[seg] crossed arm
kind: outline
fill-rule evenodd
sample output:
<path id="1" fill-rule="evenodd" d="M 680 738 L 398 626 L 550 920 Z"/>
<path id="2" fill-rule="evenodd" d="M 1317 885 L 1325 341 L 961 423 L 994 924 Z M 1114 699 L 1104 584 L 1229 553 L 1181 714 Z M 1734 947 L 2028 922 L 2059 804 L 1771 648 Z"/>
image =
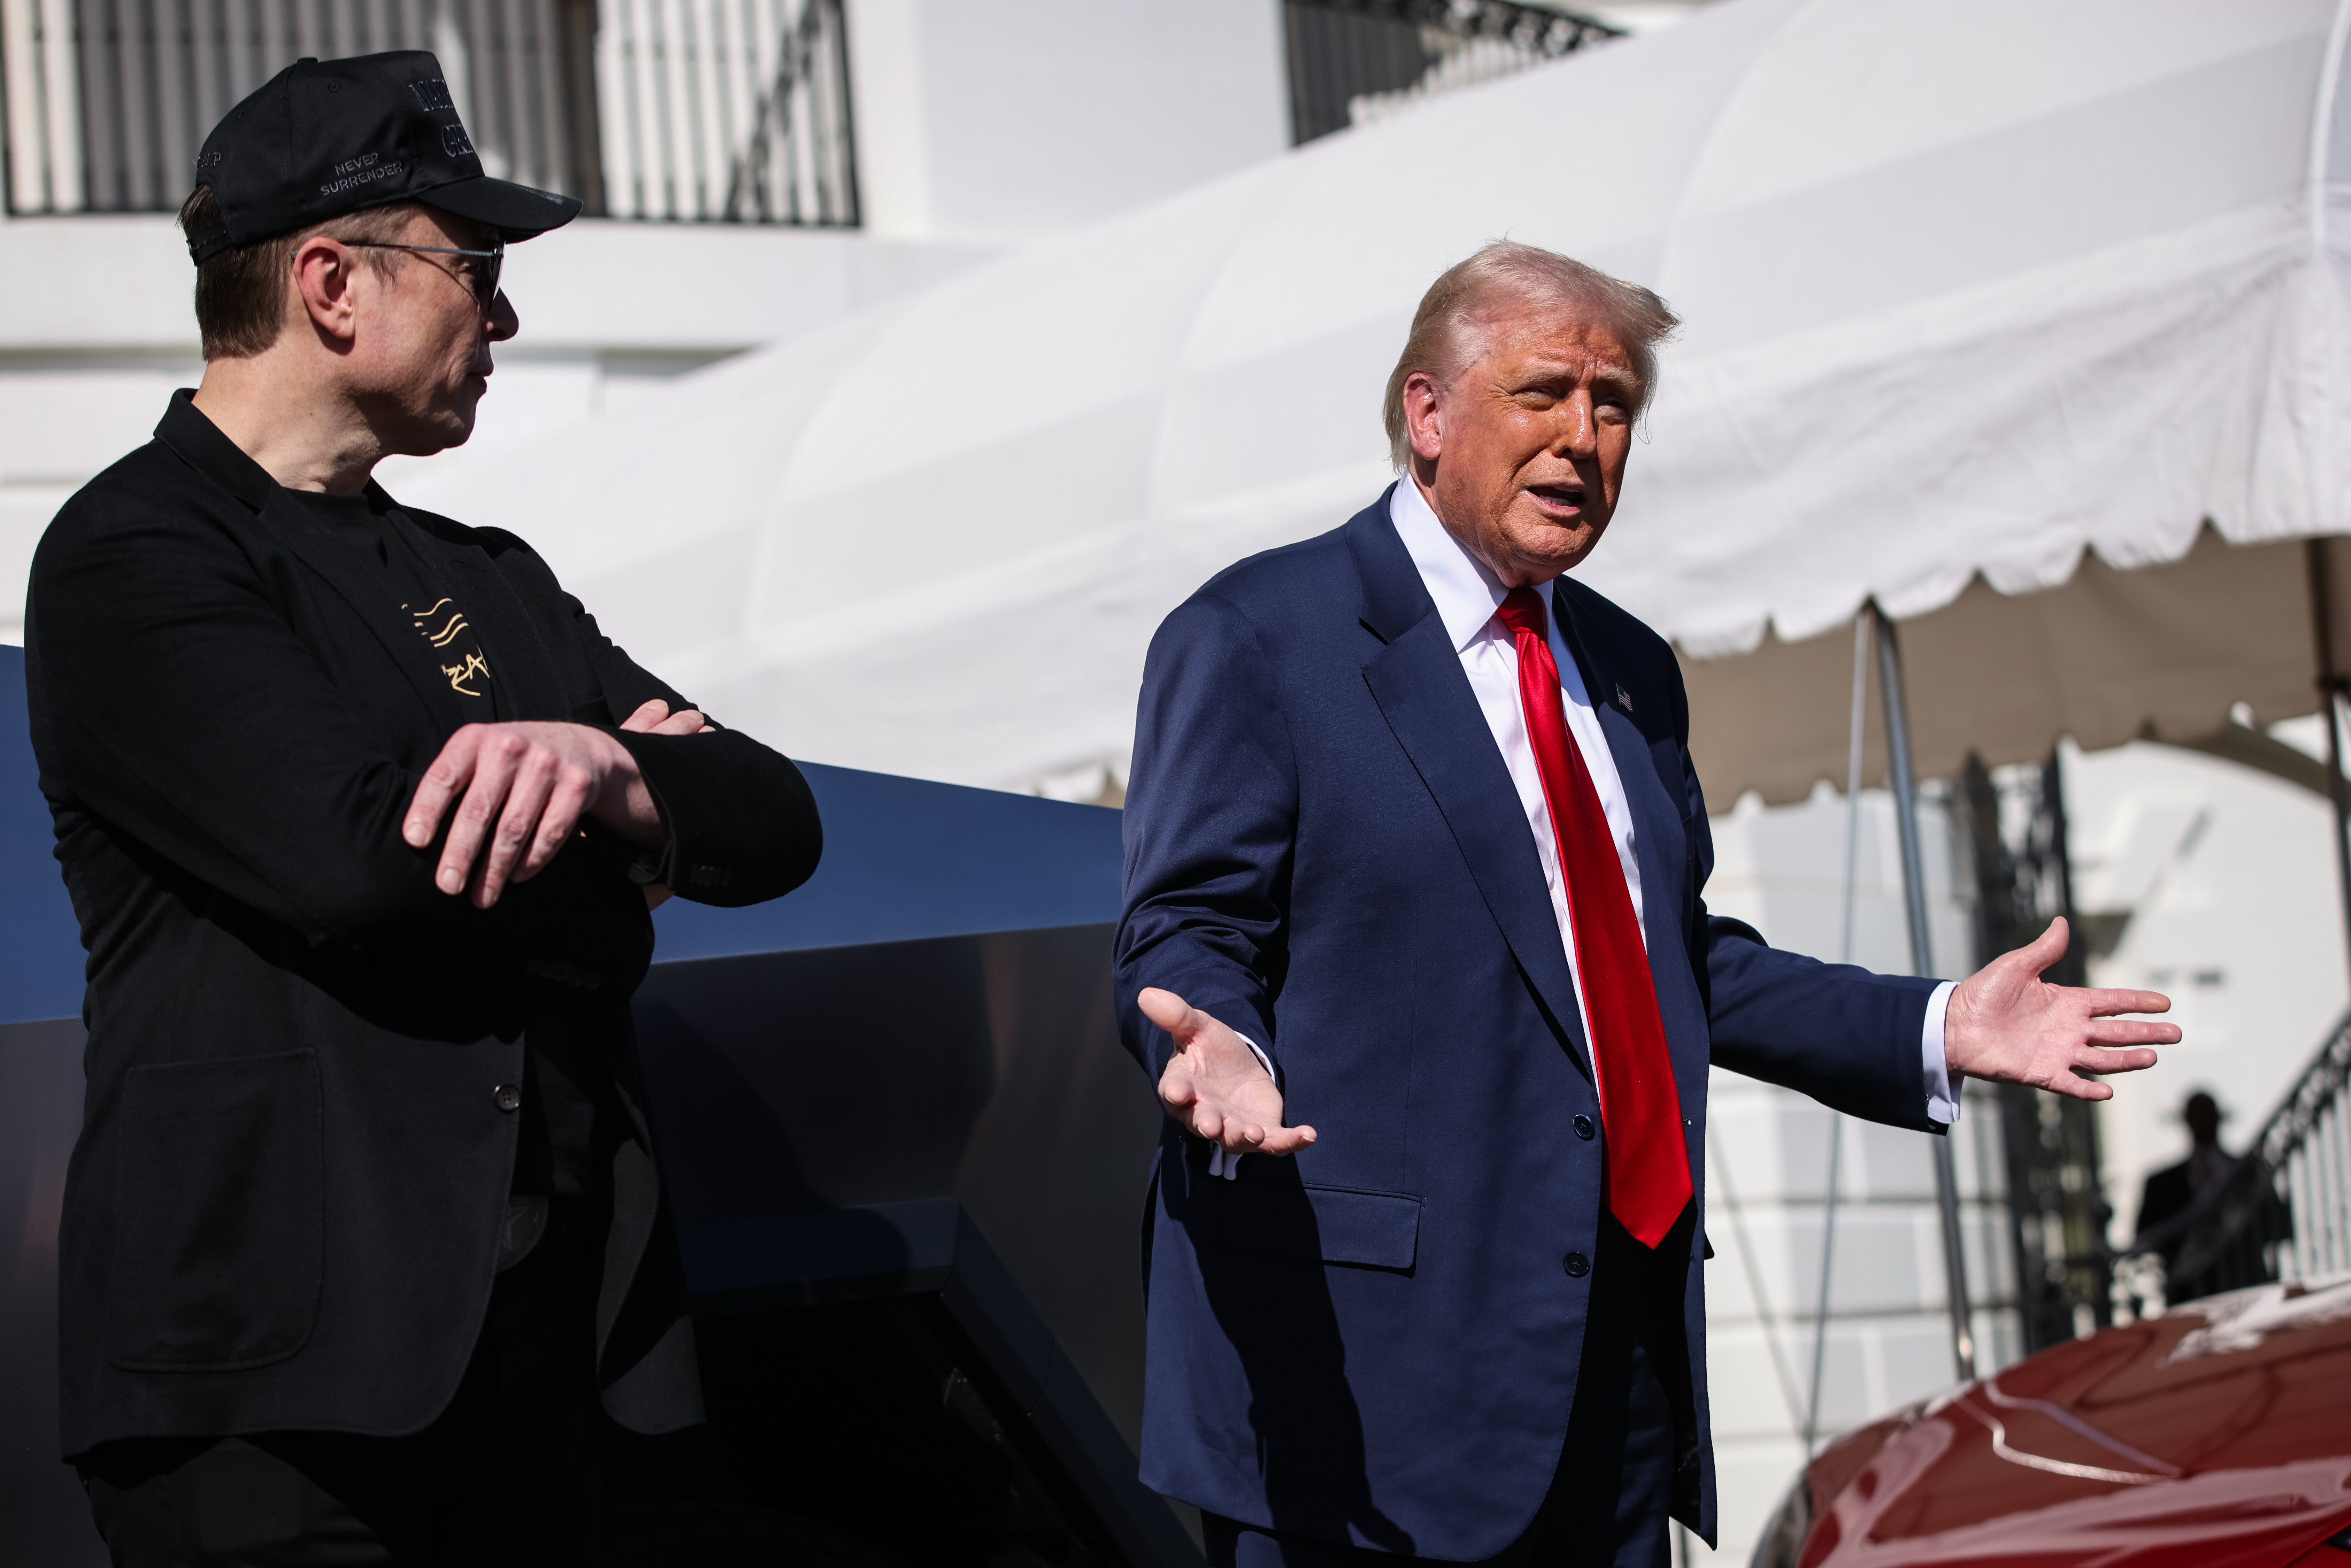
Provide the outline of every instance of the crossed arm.
<path id="1" fill-rule="evenodd" d="M 657 849 L 668 841 L 668 829 L 632 755 L 608 733 L 587 726 L 556 722 L 520 721 L 465 726 L 451 737 L 418 784 L 402 823 L 402 838 L 414 849 L 428 847 L 446 817 L 450 825 L 435 873 L 435 885 L 447 895 L 467 892 L 479 908 L 492 907 L 509 883 L 528 882 L 547 865 L 588 817 L 639 848 Z M 672 714 L 664 699 L 643 702 L 620 727 L 623 731 L 668 736 L 695 736 L 708 728 L 701 713 L 689 707 Z M 669 894 L 653 885 L 645 894 L 654 906 Z"/>
<path id="2" fill-rule="evenodd" d="M 650 932 L 625 914 L 662 893 L 636 889 L 601 855 L 556 853 L 584 822 L 660 856 L 664 872 L 701 902 L 734 905 L 773 897 L 807 880 L 822 852 L 814 800 L 790 761 L 743 736 L 713 727 L 607 640 L 528 549 L 483 533 L 552 643 L 576 638 L 619 728 L 535 723 L 472 727 L 446 739 L 423 784 L 330 666 L 331 650 L 299 630 L 261 567 L 221 529 L 182 509 L 143 505 L 63 512 L 37 552 L 28 600 L 27 685 L 44 789 L 207 887 L 319 944 L 365 951 L 465 955 L 486 967 L 524 967 L 545 960 L 632 978 L 646 960 Z"/>
<path id="3" fill-rule="evenodd" d="M 2023 1084 L 2085 1100 L 2105 1100 L 2115 1092 L 2102 1076 L 2152 1067 L 2158 1057 L 2151 1046 L 2176 1043 L 2182 1037 L 2178 1026 L 2122 1015 L 2166 1012 L 2169 998 L 2150 991 L 2061 987 L 2039 977 L 2065 953 L 2069 932 L 2062 916 L 2030 946 L 1998 957 L 1955 988 L 1949 1003 L 1944 1033 L 1946 1059 L 1954 1075 Z M 1163 1107 L 1188 1130 L 1235 1153 L 1293 1154 L 1316 1141 L 1313 1128 L 1284 1125 L 1282 1096 L 1255 1053 L 1231 1029 L 1165 989 L 1147 988 L 1137 998 L 1144 1014 L 1171 1035 L 1176 1047 L 1158 1082 Z"/>

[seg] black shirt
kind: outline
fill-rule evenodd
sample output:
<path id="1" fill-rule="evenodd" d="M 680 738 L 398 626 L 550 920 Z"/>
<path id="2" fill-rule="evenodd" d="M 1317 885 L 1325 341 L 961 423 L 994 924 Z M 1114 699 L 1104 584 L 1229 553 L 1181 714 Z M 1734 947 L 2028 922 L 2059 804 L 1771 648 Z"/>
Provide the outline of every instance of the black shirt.
<path id="1" fill-rule="evenodd" d="M 485 722 L 507 718 L 485 651 L 467 615 L 402 528 L 409 523 L 384 492 L 371 485 L 362 493 L 344 497 L 308 491 L 290 492 L 347 547 L 358 552 L 392 591 L 402 616 L 428 647 L 430 654 L 455 693 L 485 708 L 479 718 Z"/>
<path id="2" fill-rule="evenodd" d="M 482 706 L 481 722 L 508 718 L 488 656 L 464 607 L 404 530 L 415 527 L 381 489 L 372 485 L 358 495 L 338 496 L 308 491 L 289 492 L 343 544 L 359 554 L 391 590 L 400 614 L 455 693 Z M 591 1163 L 595 1156 L 598 1109 L 611 1101 L 610 1068 L 559 997 L 536 999 L 527 1026 L 526 1073 L 513 1192 L 579 1197 L 592 1191 Z"/>

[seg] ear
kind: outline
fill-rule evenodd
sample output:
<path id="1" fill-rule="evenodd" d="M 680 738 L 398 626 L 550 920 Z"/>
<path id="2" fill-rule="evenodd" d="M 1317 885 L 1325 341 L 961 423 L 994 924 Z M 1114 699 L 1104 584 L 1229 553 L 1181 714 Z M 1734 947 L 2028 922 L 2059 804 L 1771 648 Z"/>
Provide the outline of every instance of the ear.
<path id="1" fill-rule="evenodd" d="M 357 294 L 367 287 L 358 277 L 364 265 L 358 252 L 328 235 L 313 235 L 297 246 L 291 258 L 296 307 L 322 338 L 337 345 L 348 346 L 356 337 Z"/>
<path id="2" fill-rule="evenodd" d="M 1426 371 L 1415 371 L 1408 375 L 1402 390 L 1402 403 L 1409 446 L 1417 456 L 1433 463 L 1441 456 L 1444 426 L 1441 388 L 1437 379 Z"/>

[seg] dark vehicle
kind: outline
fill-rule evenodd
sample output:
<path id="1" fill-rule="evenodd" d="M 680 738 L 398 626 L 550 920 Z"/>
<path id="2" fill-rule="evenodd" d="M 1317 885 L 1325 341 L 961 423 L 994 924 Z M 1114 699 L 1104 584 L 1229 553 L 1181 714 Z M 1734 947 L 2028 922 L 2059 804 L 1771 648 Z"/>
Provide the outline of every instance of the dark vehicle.
<path id="1" fill-rule="evenodd" d="M 635 1004 L 655 1133 L 693 1295 L 711 1424 L 674 1438 L 615 1437 L 612 1557 L 622 1564 L 858 1563 L 878 1568 L 1196 1568 L 1196 1526 L 1136 1480 L 1144 1335 L 1136 1229 L 1160 1113 L 1147 1085 L 1116 1042 L 1108 952 L 1118 902 L 1119 818 L 1114 811 L 805 765 L 826 821 L 827 855 L 814 881 L 781 903 L 734 912 L 671 902 L 656 916 L 662 952 Z M 55 1239 L 66 1163 L 80 1122 L 81 954 L 26 743 L 20 651 L 0 648 L 0 1563 L 49 1568 L 106 1561 L 78 1487 L 57 1457 Z"/>
<path id="2" fill-rule="evenodd" d="M 2351 1274 L 2299 1284 L 2265 1284 L 2215 1296 L 2056 1347 L 1867 1427 L 1830 1447 L 1798 1477 L 1752 1559 L 1752 1568 L 1991 1568 L 1995 1563 L 2064 1568 L 2351 1568 Z"/>

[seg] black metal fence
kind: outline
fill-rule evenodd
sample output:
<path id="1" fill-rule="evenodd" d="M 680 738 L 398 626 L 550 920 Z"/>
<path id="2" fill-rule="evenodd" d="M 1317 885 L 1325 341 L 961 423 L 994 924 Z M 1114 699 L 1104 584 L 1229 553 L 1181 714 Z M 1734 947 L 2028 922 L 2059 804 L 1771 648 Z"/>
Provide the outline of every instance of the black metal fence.
<path id="1" fill-rule="evenodd" d="M 608 0 L 597 47 L 597 73 L 605 119 L 603 190 L 610 215 L 631 218 L 854 226 L 860 220 L 841 0 Z"/>
<path id="2" fill-rule="evenodd" d="M 1287 0 L 1283 6 L 1295 144 L 1392 113 L 1425 96 L 1506 75 L 1621 35 L 1621 30 L 1595 19 L 1510 0 Z"/>
<path id="3" fill-rule="evenodd" d="M 292 60 L 416 47 L 434 51 L 489 173 L 580 196 L 591 214 L 648 219 L 854 225 L 859 215 L 841 0 L 0 0 L 0 65 L 5 65 L 7 210 L 16 214 L 173 211 L 187 193 L 196 147 L 228 108 Z"/>
<path id="4" fill-rule="evenodd" d="M 2112 1212 L 2101 1191 L 2098 1131 L 2093 1103 L 2011 1084 L 1997 1087 L 2010 1210 L 2010 1240 L 2016 1273 L 2021 1324 L 2028 1354 L 2070 1340 L 2111 1321 L 2110 1252 L 2105 1233 Z M 2085 985 L 2087 941 L 2073 901 L 2061 758 L 2054 753 L 2042 764 L 1990 770 L 1972 756 L 1960 775 L 1955 805 L 1974 854 L 1979 961 L 2022 947 L 2040 936 L 2053 917 L 2065 916 L 2074 935 L 2072 947 L 2048 977 L 2058 984 Z"/>

